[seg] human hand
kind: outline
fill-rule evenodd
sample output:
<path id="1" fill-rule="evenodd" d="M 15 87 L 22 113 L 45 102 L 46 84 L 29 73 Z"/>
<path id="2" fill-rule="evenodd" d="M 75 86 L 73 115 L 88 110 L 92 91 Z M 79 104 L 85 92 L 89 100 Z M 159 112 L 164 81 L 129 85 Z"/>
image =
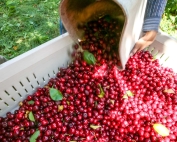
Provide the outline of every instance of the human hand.
<path id="1" fill-rule="evenodd" d="M 138 40 L 135 45 L 130 54 L 130 56 L 134 55 L 135 53 L 140 51 L 147 47 L 151 44 L 152 44 L 156 37 L 157 33 L 157 31 L 151 30 L 153 31 L 149 31 L 144 34 L 143 37 Z"/>

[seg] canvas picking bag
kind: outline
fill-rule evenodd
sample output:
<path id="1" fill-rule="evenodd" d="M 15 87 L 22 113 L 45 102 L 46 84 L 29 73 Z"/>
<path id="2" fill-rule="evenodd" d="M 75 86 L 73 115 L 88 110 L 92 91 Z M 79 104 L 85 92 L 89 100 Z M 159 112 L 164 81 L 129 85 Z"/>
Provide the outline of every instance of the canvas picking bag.
<path id="1" fill-rule="evenodd" d="M 61 19 L 65 28 L 68 32 L 72 39 L 77 43 L 79 39 L 82 40 L 83 32 L 83 31 L 79 29 L 79 26 L 92 20 L 94 20 L 99 17 L 105 15 L 109 15 L 114 18 L 116 18 L 124 22 L 122 32 L 119 43 L 118 48 L 119 55 L 123 70 L 125 67 L 125 65 L 129 57 L 130 52 L 133 48 L 136 42 L 137 42 L 141 35 L 142 27 L 144 19 L 144 15 L 147 2 L 147 0 L 62 0 L 59 7 L 59 11 Z"/>

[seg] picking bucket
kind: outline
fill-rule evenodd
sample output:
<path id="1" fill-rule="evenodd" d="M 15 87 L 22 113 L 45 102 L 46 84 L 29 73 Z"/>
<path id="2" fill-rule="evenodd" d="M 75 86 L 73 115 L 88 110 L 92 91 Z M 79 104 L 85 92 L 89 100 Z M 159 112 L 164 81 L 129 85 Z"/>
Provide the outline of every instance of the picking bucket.
<path id="1" fill-rule="evenodd" d="M 118 46 L 118 50 L 120 59 L 122 66 L 123 70 L 125 67 L 125 65 L 129 57 L 130 52 L 141 35 L 142 28 L 147 0 L 98 0 L 100 1 L 92 0 L 85 1 L 77 0 L 63 0 L 61 3 L 59 8 L 60 16 L 64 26 L 73 40 L 76 42 L 83 37 L 83 32 L 79 27 L 79 26 L 99 17 L 100 16 L 106 15 L 110 15 L 111 17 L 119 19 L 119 21 L 123 22 L 123 27 Z"/>

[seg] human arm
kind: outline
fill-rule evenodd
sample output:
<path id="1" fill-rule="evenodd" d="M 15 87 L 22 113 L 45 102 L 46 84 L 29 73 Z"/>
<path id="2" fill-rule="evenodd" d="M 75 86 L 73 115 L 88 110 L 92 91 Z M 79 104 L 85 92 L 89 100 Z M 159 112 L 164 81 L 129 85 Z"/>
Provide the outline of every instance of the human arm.
<path id="1" fill-rule="evenodd" d="M 145 16 L 144 20 L 143 29 L 142 29 L 144 33 L 142 37 L 137 41 L 132 51 L 131 52 L 130 56 L 142 50 L 151 44 L 152 44 L 156 37 L 158 30 L 158 28 L 160 24 L 161 18 L 165 8 L 167 1 L 168 0 L 148 0 L 146 8 Z"/>

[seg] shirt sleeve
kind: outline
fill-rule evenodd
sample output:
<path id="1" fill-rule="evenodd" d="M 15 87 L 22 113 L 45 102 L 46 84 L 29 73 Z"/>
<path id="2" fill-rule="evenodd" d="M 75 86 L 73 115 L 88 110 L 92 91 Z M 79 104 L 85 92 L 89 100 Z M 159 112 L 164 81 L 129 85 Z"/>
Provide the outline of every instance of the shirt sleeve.
<path id="1" fill-rule="evenodd" d="M 159 27 L 163 12 L 164 12 L 167 1 L 168 0 L 148 0 L 147 3 L 145 15 L 143 27 L 143 30 L 144 32 L 153 30 L 158 31 L 158 27 Z"/>

